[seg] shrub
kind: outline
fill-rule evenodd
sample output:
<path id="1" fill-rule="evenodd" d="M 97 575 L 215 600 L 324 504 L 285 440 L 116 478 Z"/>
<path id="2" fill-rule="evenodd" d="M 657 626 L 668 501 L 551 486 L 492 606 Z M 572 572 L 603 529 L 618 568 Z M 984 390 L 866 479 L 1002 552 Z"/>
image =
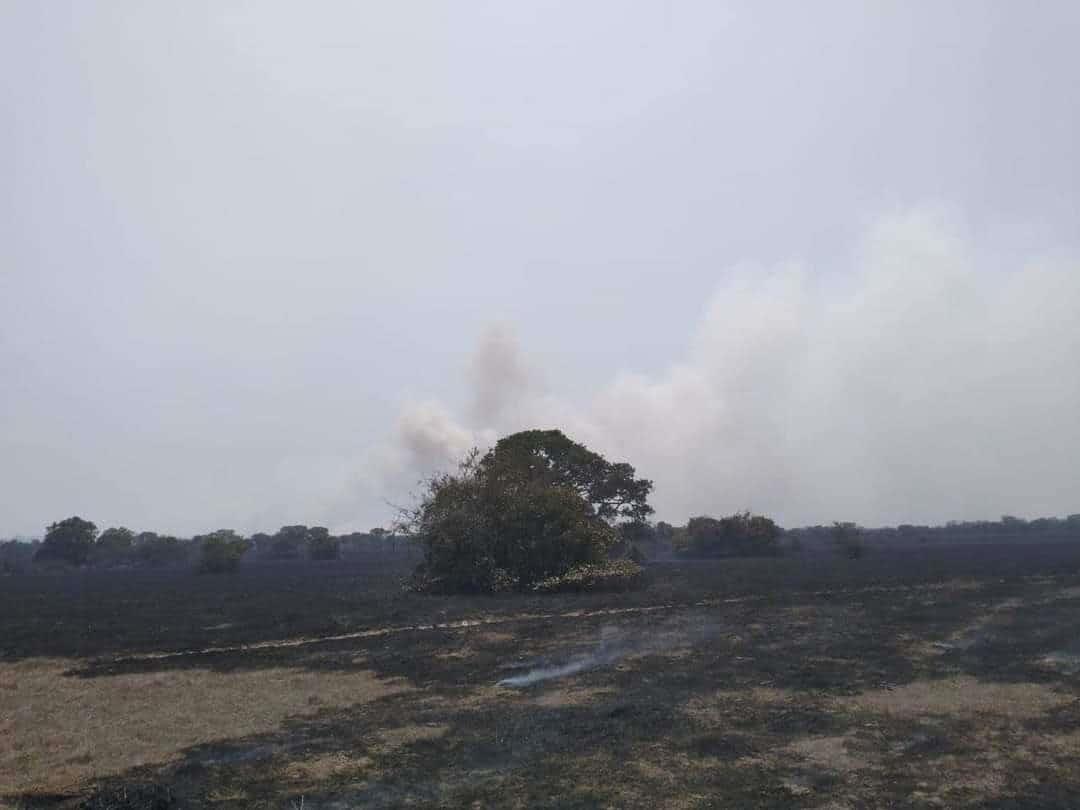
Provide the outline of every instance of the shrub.
<path id="1" fill-rule="evenodd" d="M 201 549 L 201 556 L 198 571 L 202 573 L 222 573 L 233 572 L 238 568 L 240 561 L 248 546 L 248 541 L 241 537 L 231 530 L 219 530 L 210 534 L 194 538 L 199 544 Z"/>
<path id="2" fill-rule="evenodd" d="M 564 574 L 544 579 L 533 586 L 532 590 L 541 593 L 587 592 L 619 592 L 640 588 L 645 584 L 644 569 L 637 563 L 627 558 L 599 563 L 576 566 Z"/>

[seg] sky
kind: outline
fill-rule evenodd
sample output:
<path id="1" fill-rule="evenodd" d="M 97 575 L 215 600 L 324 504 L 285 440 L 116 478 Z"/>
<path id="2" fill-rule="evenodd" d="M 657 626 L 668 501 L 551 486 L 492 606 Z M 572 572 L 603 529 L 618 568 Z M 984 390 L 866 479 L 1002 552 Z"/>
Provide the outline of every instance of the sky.
<path id="1" fill-rule="evenodd" d="M 251 533 L 297 522 L 346 530 L 387 524 L 422 476 L 514 429 L 555 426 L 654 481 L 657 517 L 672 522 L 752 508 L 791 526 L 848 519 L 869 525 L 1080 513 L 1080 3 L 1062 2 L 744 2 L 176 3 L 0 1 L 0 536 L 41 534 L 46 524 L 76 514 L 105 525 L 187 534 L 225 527 Z"/>

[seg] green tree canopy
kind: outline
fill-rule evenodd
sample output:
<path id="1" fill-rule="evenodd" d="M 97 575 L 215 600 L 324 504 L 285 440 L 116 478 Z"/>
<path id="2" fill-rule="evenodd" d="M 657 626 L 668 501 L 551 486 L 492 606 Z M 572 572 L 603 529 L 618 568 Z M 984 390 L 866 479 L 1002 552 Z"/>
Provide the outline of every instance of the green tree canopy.
<path id="1" fill-rule="evenodd" d="M 780 528 L 769 518 L 746 511 L 718 519 L 706 516 L 693 517 L 688 522 L 685 530 L 686 552 L 698 556 L 759 556 L 776 554 L 778 550 L 777 541 L 781 533 Z"/>
<path id="2" fill-rule="evenodd" d="M 119 555 L 128 552 L 133 546 L 135 535 L 133 531 L 125 527 L 112 527 L 103 531 L 96 541 L 96 548 L 101 551 L 113 555 Z"/>
<path id="3" fill-rule="evenodd" d="M 308 534 L 308 554 L 312 560 L 322 560 L 337 559 L 340 555 L 340 538 L 330 535 L 328 529 L 321 527 L 310 527 Z"/>
<path id="4" fill-rule="evenodd" d="M 211 533 L 193 538 L 193 542 L 199 545 L 201 554 L 199 566 L 199 571 L 205 573 L 223 573 L 235 571 L 239 565 L 241 559 L 248 547 L 248 541 L 234 531 L 221 529 Z"/>
<path id="5" fill-rule="evenodd" d="M 628 464 L 614 464 L 556 431 L 527 431 L 503 438 L 486 454 L 471 453 L 455 472 L 431 477 L 419 505 L 406 515 L 401 527 L 420 539 L 425 547 L 425 561 L 419 574 L 422 586 L 433 590 L 486 592 L 530 588 L 540 581 L 563 575 L 578 566 L 603 562 L 618 536 L 610 522 L 621 516 L 631 517 L 652 512 L 645 500 L 652 482 L 634 478 L 634 469 Z"/>
<path id="6" fill-rule="evenodd" d="M 513 434 L 498 441 L 496 445 L 481 458 L 480 467 L 483 475 L 509 491 L 530 486 L 569 488 L 584 499 L 601 519 L 610 521 L 621 519 L 641 522 L 654 510 L 646 502 L 654 484 L 646 479 L 636 479 L 634 467 L 627 463 L 613 463 L 582 445 L 571 440 L 559 430 L 529 430 Z"/>
<path id="7" fill-rule="evenodd" d="M 92 550 L 92 558 L 95 562 L 108 564 L 128 560 L 132 552 L 135 535 L 133 531 L 124 527 L 111 527 L 103 531 L 97 539 Z"/>
<path id="8" fill-rule="evenodd" d="M 277 559 L 297 559 L 301 557 L 308 540 L 308 527 L 304 525 L 290 525 L 281 527 L 273 537 L 273 541 L 270 550 L 270 556 Z"/>
<path id="9" fill-rule="evenodd" d="M 186 562 L 194 544 L 190 541 L 183 541 L 173 536 L 162 536 L 152 532 L 142 532 L 135 536 L 134 546 L 135 556 L 139 562 L 154 566 L 175 565 Z"/>
<path id="10" fill-rule="evenodd" d="M 49 525 L 41 547 L 36 554 L 36 559 L 61 561 L 76 565 L 84 564 L 88 559 L 93 548 L 97 528 L 94 523 L 82 519 L 76 516 Z"/>

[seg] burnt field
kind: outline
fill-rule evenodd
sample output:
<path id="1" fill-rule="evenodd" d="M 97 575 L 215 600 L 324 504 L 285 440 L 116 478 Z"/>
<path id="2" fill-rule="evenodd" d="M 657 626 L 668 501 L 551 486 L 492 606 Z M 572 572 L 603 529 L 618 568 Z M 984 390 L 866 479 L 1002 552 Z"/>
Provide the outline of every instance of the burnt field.
<path id="1" fill-rule="evenodd" d="M 0 578 L 0 807 L 301 807 L 767 807 L 846 808 L 887 807 L 1076 808 L 1080 795 L 1080 545 L 1048 544 L 876 550 L 860 561 L 813 554 L 777 559 L 673 563 L 650 565 L 648 589 L 627 594 L 480 598 L 416 596 L 401 592 L 405 560 L 252 567 L 229 577 L 133 570 Z"/>

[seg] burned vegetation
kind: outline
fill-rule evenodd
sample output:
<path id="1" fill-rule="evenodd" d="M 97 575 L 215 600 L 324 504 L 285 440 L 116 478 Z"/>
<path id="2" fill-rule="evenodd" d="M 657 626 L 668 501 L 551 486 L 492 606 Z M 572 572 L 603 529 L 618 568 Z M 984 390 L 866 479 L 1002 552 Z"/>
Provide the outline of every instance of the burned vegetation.
<path id="1" fill-rule="evenodd" d="M 769 519 L 746 512 L 673 526 L 648 522 L 650 482 L 555 431 L 528 431 L 468 457 L 457 471 L 430 479 L 416 506 L 393 531 L 340 541 L 331 563 L 321 558 L 334 539 L 326 530 L 297 526 L 249 539 L 224 530 L 197 538 L 199 554 L 182 566 L 104 564 L 155 540 L 112 529 L 98 537 L 89 521 L 55 523 L 42 569 L 5 578 L 0 604 L 0 807 L 100 810 L 401 807 L 612 808 L 1075 808 L 1080 799 L 1080 542 L 1051 533 L 993 542 L 896 542 L 848 523 L 785 533 Z M 82 566 L 57 567 L 54 549 L 77 549 Z"/>

